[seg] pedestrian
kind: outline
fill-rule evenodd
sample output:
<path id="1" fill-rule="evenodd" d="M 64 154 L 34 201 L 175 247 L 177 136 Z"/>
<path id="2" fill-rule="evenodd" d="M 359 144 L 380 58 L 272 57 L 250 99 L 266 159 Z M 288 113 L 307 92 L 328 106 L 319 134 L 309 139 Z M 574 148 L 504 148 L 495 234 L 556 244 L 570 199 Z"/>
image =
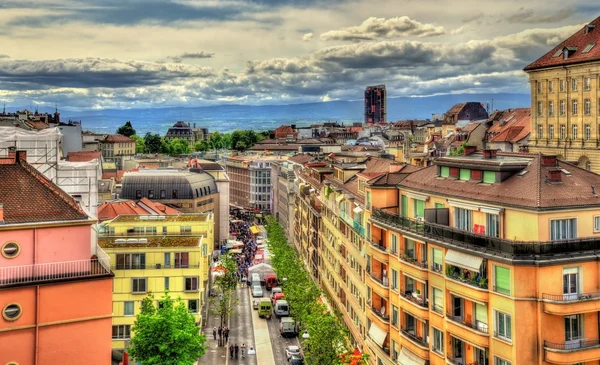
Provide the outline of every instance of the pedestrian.
<path id="1" fill-rule="evenodd" d="M 245 357 L 245 353 L 246 347 L 244 343 L 243 343 L 241 347 L 241 352 L 243 360 Z"/>
<path id="2" fill-rule="evenodd" d="M 230 345 L 229 350 L 230 354 L 230 358 L 233 359 L 234 351 L 234 346 L 232 345 Z"/>
<path id="3" fill-rule="evenodd" d="M 224 330 L 224 334 L 225 342 L 228 342 L 229 334 L 229 329 L 226 327 Z"/>
<path id="4" fill-rule="evenodd" d="M 213 327 L 213 339 L 216 340 L 217 332 L 217 328 L 215 327 Z"/>
<path id="5" fill-rule="evenodd" d="M 219 327 L 218 330 L 219 341 L 218 345 L 221 346 L 222 344 L 222 336 L 223 334 L 222 327 Z"/>
<path id="6" fill-rule="evenodd" d="M 238 355 L 239 347 L 237 344 L 237 342 L 234 347 L 235 353 L 235 358 L 238 359 Z"/>

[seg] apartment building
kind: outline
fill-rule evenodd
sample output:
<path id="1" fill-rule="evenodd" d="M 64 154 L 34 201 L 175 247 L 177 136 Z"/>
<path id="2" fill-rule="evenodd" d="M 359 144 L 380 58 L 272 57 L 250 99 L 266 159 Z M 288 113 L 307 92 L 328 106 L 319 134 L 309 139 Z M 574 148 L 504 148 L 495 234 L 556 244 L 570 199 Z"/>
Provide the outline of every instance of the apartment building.
<path id="1" fill-rule="evenodd" d="M 600 153 L 598 149 L 600 134 L 600 44 L 600 16 L 581 29 L 524 69 L 528 73 L 531 87 L 531 105 L 532 111 L 531 122 L 530 151 L 558 155 L 559 158 L 575 162 L 581 167 L 590 169 L 596 172 L 600 171 Z"/>
<path id="2" fill-rule="evenodd" d="M 600 245 L 599 197 L 594 187 L 600 185 L 600 176 L 572 164 L 557 160 L 555 156 L 508 154 L 497 155 L 495 151 L 485 151 L 464 156 L 438 158 L 433 165 L 404 177 L 396 176 L 388 186 L 371 180 L 365 188 L 365 228 L 369 243 L 366 252 L 367 327 L 365 340 L 374 364 L 476 364 L 480 365 L 541 364 L 597 364 L 600 359 L 598 269 L 594 253 Z"/>
<path id="3" fill-rule="evenodd" d="M 107 162 L 114 162 L 118 170 L 124 169 L 123 168 L 125 161 L 133 159 L 136 152 L 136 142 L 132 139 L 126 136 L 118 134 L 113 134 L 105 137 L 100 143 L 103 160 Z"/>
<path id="4" fill-rule="evenodd" d="M 115 275 L 112 298 L 112 349 L 125 350 L 132 335 L 131 328 L 139 311 L 143 298 L 150 292 L 155 293 L 158 300 L 165 290 L 169 290 L 173 298 L 181 298 L 200 326 L 203 319 L 202 309 L 207 300 L 206 290 L 210 264 L 209 260 L 213 245 L 213 214 L 146 215 L 142 214 L 120 215 L 99 225 L 99 236 L 98 243 L 110 257 L 113 271 Z"/>
<path id="5" fill-rule="evenodd" d="M 28 163 L 25 151 L 10 151 L 8 156 L 0 158 L 0 253 L 0 364 L 90 364 L 105 365 L 111 361 L 110 331 L 112 314 L 110 300 L 113 281 L 109 258 L 96 244 L 93 238 L 92 229 L 95 219 L 90 219 L 76 201 Z"/>

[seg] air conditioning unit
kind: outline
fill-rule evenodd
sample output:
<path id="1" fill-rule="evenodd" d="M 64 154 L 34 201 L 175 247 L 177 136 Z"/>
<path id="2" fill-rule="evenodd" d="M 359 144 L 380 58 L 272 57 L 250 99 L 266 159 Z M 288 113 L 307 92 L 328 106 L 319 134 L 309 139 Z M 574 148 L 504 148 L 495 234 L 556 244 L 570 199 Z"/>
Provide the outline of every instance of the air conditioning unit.
<path id="1" fill-rule="evenodd" d="M 161 268 L 161 264 L 159 263 L 158 263 L 155 265 L 156 269 L 160 269 Z"/>

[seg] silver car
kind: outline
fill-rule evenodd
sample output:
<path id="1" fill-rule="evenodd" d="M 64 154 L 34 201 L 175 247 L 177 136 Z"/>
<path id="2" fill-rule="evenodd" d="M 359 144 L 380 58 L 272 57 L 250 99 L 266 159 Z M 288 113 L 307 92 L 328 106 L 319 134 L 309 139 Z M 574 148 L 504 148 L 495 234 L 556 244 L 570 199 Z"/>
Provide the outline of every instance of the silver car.
<path id="1" fill-rule="evenodd" d="M 252 291 L 252 296 L 255 297 L 263 297 L 263 291 L 261 286 L 253 286 Z"/>

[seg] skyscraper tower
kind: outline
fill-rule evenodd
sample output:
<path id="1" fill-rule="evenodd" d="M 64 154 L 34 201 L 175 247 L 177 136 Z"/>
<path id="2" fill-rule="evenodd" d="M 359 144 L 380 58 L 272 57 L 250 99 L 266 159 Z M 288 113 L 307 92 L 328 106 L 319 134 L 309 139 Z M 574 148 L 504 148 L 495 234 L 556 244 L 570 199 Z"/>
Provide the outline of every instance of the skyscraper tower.
<path id="1" fill-rule="evenodd" d="M 382 124 L 387 122 L 386 118 L 387 110 L 386 90 L 385 85 L 378 85 L 374 86 L 367 86 L 365 90 L 365 124 Z"/>

